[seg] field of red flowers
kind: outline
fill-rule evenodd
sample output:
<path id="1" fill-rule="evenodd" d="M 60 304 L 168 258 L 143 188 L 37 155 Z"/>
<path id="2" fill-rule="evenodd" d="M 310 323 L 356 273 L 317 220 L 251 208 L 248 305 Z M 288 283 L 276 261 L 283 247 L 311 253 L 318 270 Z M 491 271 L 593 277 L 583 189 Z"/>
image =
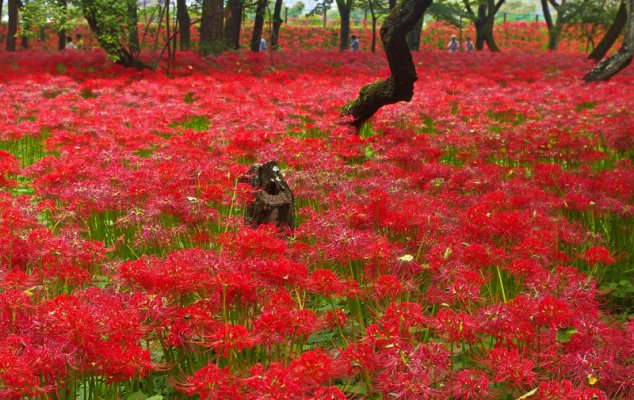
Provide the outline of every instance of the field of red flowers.
<path id="1" fill-rule="evenodd" d="M 632 105 L 634 74 L 630 68 L 606 84 L 583 85 L 580 78 L 589 68 L 582 55 L 550 53 L 456 54 L 426 52 L 414 56 L 420 78 L 413 101 L 384 108 L 358 135 L 338 114 L 363 84 L 387 73 L 385 59 L 366 53 L 299 51 L 273 55 L 234 53 L 205 61 L 184 53 L 172 75 L 118 68 L 97 52 L 1 54 L 0 71 L 0 399 L 168 399 L 195 396 L 206 399 L 633 399 L 634 393 L 633 251 L 634 245 L 634 115 Z M 249 227 L 242 218 L 253 191 L 237 179 L 254 163 L 277 159 L 296 197 L 297 228 L 287 237 L 271 226 Z"/>

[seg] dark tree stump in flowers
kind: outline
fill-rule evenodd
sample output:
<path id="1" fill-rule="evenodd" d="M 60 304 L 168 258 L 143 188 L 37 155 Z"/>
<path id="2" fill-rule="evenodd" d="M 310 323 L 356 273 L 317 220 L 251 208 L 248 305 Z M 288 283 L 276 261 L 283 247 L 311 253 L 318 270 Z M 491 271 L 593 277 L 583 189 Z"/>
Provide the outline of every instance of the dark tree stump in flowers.
<path id="1" fill-rule="evenodd" d="M 294 197 L 288 185 L 282 175 L 276 161 L 270 161 L 262 165 L 256 164 L 251 167 L 245 176 L 240 179 L 241 182 L 249 183 L 256 191 L 253 202 L 247 208 L 245 216 L 245 220 L 255 228 L 261 224 L 273 224 L 278 227 L 282 228 L 287 227 L 294 230 Z"/>
<path id="2" fill-rule="evenodd" d="M 411 31 L 426 10 L 431 4 L 433 0 L 401 0 L 391 11 L 380 30 L 381 38 L 386 54 L 391 74 L 387 79 L 378 81 L 365 86 L 360 91 L 358 98 L 348 105 L 345 113 L 354 117 L 353 125 L 360 127 L 362 123 L 371 117 L 383 106 L 401 101 L 411 101 L 414 91 L 414 83 L 417 79 L 416 71 L 406 39 L 407 32 Z"/>

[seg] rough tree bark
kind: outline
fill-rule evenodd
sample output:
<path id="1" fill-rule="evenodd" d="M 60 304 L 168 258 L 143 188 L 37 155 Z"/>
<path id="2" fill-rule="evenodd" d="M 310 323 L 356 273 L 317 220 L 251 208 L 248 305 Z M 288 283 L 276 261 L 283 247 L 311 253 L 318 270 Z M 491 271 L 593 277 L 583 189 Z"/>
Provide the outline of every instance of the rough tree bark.
<path id="1" fill-rule="evenodd" d="M 353 0 L 338 0 L 336 1 L 340 17 L 340 41 L 339 50 L 346 50 L 348 47 L 350 32 L 350 16 L 353 5 Z M 328 12 L 325 9 L 324 12 Z"/>
<path id="2" fill-rule="evenodd" d="M 463 0 L 465 7 L 470 18 L 473 20 L 476 32 L 475 48 L 478 50 L 483 50 L 485 42 L 490 50 L 491 51 L 496 52 L 500 51 L 494 39 L 493 31 L 495 20 L 495 16 L 506 0 L 499 0 L 496 4 L 494 0 L 487 0 L 478 4 L 477 15 L 473 10 L 469 0 Z"/>
<path id="3" fill-rule="evenodd" d="M 624 35 L 624 40 L 622 45 L 618 52 L 598 63 L 583 79 L 587 82 L 593 82 L 606 80 L 615 75 L 630 64 L 634 56 L 634 0 L 626 0 L 627 14 L 627 20 Z"/>
<path id="4" fill-rule="evenodd" d="M 190 33 L 191 18 L 188 12 L 186 0 L 177 0 L 177 16 L 179 27 L 179 38 L 180 46 L 181 50 L 188 50 L 190 47 L 190 42 L 191 38 Z"/>
<path id="5" fill-rule="evenodd" d="M 604 57 L 617 40 L 624 28 L 627 21 L 627 9 L 624 1 L 621 3 L 616 16 L 610 27 L 604 36 L 588 57 L 588 59 L 599 61 Z"/>
<path id="6" fill-rule="evenodd" d="M 226 14 L 224 35 L 227 46 L 232 49 L 239 49 L 240 34 L 242 15 L 242 0 L 228 0 L 226 8 Z"/>
<path id="7" fill-rule="evenodd" d="M 204 54 L 208 54 L 217 52 L 222 49 L 223 31 L 223 0 L 203 0 L 202 5 L 202 9 L 200 31 L 200 51 Z"/>
<path id="8" fill-rule="evenodd" d="M 256 12 L 253 30 L 251 41 L 250 48 L 252 52 L 259 52 L 260 45 L 260 41 L 262 37 L 263 28 L 264 24 L 264 18 L 266 10 L 268 4 L 268 0 L 258 0 L 256 8 Z"/>
<path id="9" fill-rule="evenodd" d="M 281 17 L 281 13 L 283 2 L 283 0 L 275 0 L 274 12 L 273 19 L 273 33 L 271 39 L 271 49 L 278 49 L 279 45 L 278 43 L 280 27 L 281 27 L 283 21 Z"/>
<path id="10" fill-rule="evenodd" d="M 294 197 L 291 190 L 282 175 L 276 161 L 270 161 L 262 165 L 258 164 L 253 165 L 244 177 L 240 177 L 240 181 L 244 183 L 249 183 L 256 191 L 254 197 L 254 201 L 248 205 L 245 215 L 245 220 L 254 227 L 264 224 L 273 224 L 279 228 L 294 230 Z"/>
<path id="11" fill-rule="evenodd" d="M 17 38 L 16 37 L 18 21 L 18 6 L 19 8 L 18 0 L 8 0 L 8 27 L 6 47 L 6 51 L 16 51 Z"/>
<path id="12" fill-rule="evenodd" d="M 414 92 L 414 83 L 417 79 L 415 67 L 406 40 L 406 35 L 416 24 L 430 5 L 433 0 L 401 0 L 389 14 L 380 30 L 382 42 L 385 50 L 391 74 L 387 79 L 378 81 L 365 86 L 360 91 L 358 98 L 348 105 L 345 113 L 353 117 L 353 125 L 359 127 L 377 111 L 383 106 L 401 101 L 410 101 Z"/>

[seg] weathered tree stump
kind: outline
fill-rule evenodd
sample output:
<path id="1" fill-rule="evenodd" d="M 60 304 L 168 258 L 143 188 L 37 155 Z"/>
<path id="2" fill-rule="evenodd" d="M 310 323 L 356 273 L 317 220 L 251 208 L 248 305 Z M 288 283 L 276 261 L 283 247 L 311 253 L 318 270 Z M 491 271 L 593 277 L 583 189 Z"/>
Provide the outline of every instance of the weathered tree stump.
<path id="1" fill-rule="evenodd" d="M 289 187 L 281 173 L 276 161 L 270 161 L 263 164 L 254 164 L 244 176 L 240 178 L 240 182 L 249 183 L 256 191 L 253 202 L 246 208 L 245 220 L 254 227 L 264 224 L 273 224 L 280 228 L 294 229 L 294 197 Z"/>

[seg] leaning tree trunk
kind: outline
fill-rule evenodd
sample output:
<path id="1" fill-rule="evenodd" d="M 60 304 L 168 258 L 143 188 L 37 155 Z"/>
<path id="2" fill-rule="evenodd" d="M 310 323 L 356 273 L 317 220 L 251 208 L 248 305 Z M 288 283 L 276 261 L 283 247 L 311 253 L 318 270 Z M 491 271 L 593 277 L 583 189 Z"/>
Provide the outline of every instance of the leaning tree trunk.
<path id="1" fill-rule="evenodd" d="M 278 49 L 279 45 L 279 32 L 283 21 L 281 18 L 281 11 L 283 3 L 283 0 L 276 0 L 275 2 L 273 20 L 273 33 L 271 39 L 271 49 Z"/>
<path id="2" fill-rule="evenodd" d="M 177 18 L 179 27 L 180 50 L 188 50 L 190 47 L 190 39 L 191 41 L 190 31 L 191 19 L 189 14 L 187 8 L 186 0 L 177 0 Z"/>
<path id="3" fill-rule="evenodd" d="M 606 33 L 600 42 L 594 49 L 588 57 L 588 58 L 598 62 L 604 57 L 617 40 L 624 28 L 627 21 L 627 11 L 625 2 L 622 2 L 619 8 L 615 19 Z"/>
<path id="4" fill-rule="evenodd" d="M 382 40 L 391 74 L 387 79 L 378 81 L 363 87 L 360 91 L 358 98 L 347 105 L 346 114 L 353 117 L 352 124 L 358 128 L 377 111 L 383 106 L 401 101 L 410 101 L 414 92 L 414 83 L 417 79 L 415 67 L 406 40 L 406 35 L 416 24 L 433 0 L 401 0 L 389 14 L 380 30 Z"/>
<path id="5" fill-rule="evenodd" d="M 623 43 L 619 51 L 608 58 L 598 63 L 583 79 L 587 82 L 593 82 L 606 80 L 615 75 L 630 64 L 634 56 L 634 0 L 627 0 L 627 22 L 625 28 L 625 34 Z"/>
<path id="6" fill-rule="evenodd" d="M 240 34 L 242 15 L 242 0 L 228 0 L 226 8 L 227 12 L 225 23 L 224 33 L 225 41 L 228 47 L 234 49 L 239 49 Z"/>
<path id="7" fill-rule="evenodd" d="M 252 52 L 259 52 L 263 29 L 265 12 L 268 4 L 268 0 L 258 0 L 257 4 L 254 24 L 250 48 Z"/>
<path id="8" fill-rule="evenodd" d="M 91 30 L 97 38 L 100 45 L 112 59 L 114 59 L 117 64 L 127 67 L 146 68 L 147 66 L 134 57 L 135 56 L 118 41 L 109 41 L 108 38 L 116 37 L 119 32 L 113 31 L 104 32 L 101 28 L 97 21 L 96 15 L 104 11 L 102 9 L 98 10 L 92 7 L 85 7 L 83 10 L 84 16 Z"/>
<path id="9" fill-rule="evenodd" d="M 16 51 L 17 38 L 16 38 L 18 19 L 18 0 L 8 0 L 8 27 L 6 49 L 8 51 Z"/>

